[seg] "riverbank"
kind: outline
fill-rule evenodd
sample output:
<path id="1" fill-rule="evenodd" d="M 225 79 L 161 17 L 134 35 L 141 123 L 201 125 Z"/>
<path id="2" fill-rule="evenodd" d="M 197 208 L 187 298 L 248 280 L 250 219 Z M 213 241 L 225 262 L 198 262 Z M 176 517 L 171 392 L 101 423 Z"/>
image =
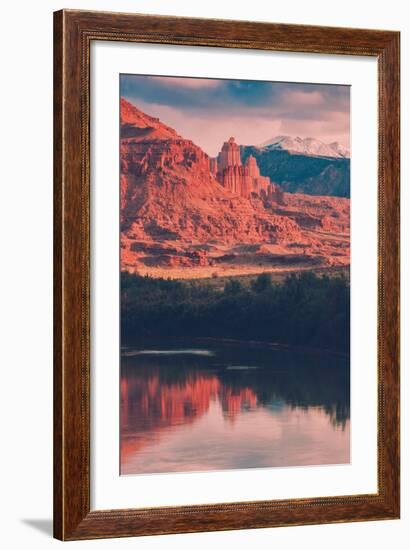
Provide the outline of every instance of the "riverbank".
<path id="1" fill-rule="evenodd" d="M 210 282 L 200 284 L 196 281 L 181 281 L 158 279 L 123 273 L 121 291 L 121 322 L 122 342 L 137 338 L 162 338 L 199 337 L 275 343 L 286 345 L 335 351 L 348 355 L 350 347 L 350 288 L 348 280 L 342 276 L 319 276 L 310 272 L 304 272 L 298 275 L 293 274 L 278 282 L 273 281 L 269 273 L 247 279 L 229 278 L 221 285 Z"/>
<path id="2" fill-rule="evenodd" d="M 246 287 L 249 287 L 256 278 L 262 274 L 267 274 L 271 279 L 272 283 L 280 284 L 292 275 L 298 277 L 305 273 L 312 273 L 318 277 L 341 277 L 350 282 L 350 265 L 345 266 L 337 266 L 314 268 L 306 268 L 302 269 L 298 268 L 290 268 L 271 270 L 267 269 L 258 271 L 255 265 L 250 273 L 233 274 L 214 275 L 189 279 L 183 278 L 175 280 L 201 285 L 208 285 L 220 290 L 222 290 L 227 282 L 233 279 L 237 280 Z"/>

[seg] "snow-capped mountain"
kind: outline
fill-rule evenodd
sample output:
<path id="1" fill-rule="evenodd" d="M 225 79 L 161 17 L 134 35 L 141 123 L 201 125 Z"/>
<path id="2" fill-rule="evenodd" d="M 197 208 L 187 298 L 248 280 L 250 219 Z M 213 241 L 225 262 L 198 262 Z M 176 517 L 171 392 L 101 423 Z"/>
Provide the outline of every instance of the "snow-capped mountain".
<path id="1" fill-rule="evenodd" d="M 305 138 L 286 136 L 277 136 L 257 146 L 266 150 L 282 150 L 291 153 L 312 156 L 334 158 L 350 158 L 350 154 L 349 150 L 340 145 L 338 142 L 327 144 L 319 140 L 312 138 Z"/>
<path id="2" fill-rule="evenodd" d="M 340 143 L 336 142 L 332 142 L 329 146 L 331 148 L 342 158 L 350 158 L 350 150 L 342 146 Z"/>

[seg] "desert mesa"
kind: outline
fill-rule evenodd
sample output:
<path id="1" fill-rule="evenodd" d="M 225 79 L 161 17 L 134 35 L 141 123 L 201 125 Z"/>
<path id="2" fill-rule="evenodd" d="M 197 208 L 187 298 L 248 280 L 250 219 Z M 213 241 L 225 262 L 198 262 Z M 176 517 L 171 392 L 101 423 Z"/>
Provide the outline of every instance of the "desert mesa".
<path id="1" fill-rule="evenodd" d="M 238 144 L 227 128 L 227 138 L 217 157 L 210 157 L 198 146 L 158 119 L 150 116 L 122 97 L 120 107 L 121 249 L 121 269 L 130 273 L 175 279 L 212 277 L 310 270 L 343 271 L 350 263 L 350 158 L 337 144 L 323 144 L 311 139 L 281 137 L 260 146 Z"/>

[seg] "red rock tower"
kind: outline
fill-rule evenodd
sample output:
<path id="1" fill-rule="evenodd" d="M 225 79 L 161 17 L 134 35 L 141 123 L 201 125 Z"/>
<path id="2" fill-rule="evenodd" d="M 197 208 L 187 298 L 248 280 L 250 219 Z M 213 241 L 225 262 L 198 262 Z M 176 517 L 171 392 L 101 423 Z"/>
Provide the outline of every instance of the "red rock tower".
<path id="1" fill-rule="evenodd" d="M 260 171 L 255 157 L 251 155 L 246 159 L 246 162 L 245 164 L 248 168 L 249 175 L 254 178 L 256 178 L 260 177 Z"/>
<path id="2" fill-rule="evenodd" d="M 235 137 L 230 137 L 228 142 L 224 143 L 220 152 L 218 156 L 218 171 L 222 173 L 229 166 L 241 166 L 240 151 L 239 145 L 235 143 Z"/>
<path id="3" fill-rule="evenodd" d="M 252 195 L 266 198 L 270 197 L 272 192 L 270 179 L 260 175 L 260 171 L 255 157 L 249 156 L 244 165 L 242 165 L 239 146 L 235 141 L 235 137 L 230 137 L 228 141 L 224 143 L 220 152 L 216 160 L 216 178 L 221 184 L 232 192 L 246 198 L 250 198 Z M 211 166 L 215 171 L 215 161 L 211 162 Z"/>

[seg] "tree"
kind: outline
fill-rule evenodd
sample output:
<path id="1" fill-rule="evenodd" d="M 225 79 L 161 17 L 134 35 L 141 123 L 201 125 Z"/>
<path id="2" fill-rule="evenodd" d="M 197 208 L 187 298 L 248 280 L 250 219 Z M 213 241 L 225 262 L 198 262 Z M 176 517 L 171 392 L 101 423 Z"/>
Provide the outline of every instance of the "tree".
<path id="1" fill-rule="evenodd" d="M 260 293 L 261 293 L 272 287 L 272 281 L 271 276 L 267 273 L 261 273 L 252 283 L 252 288 L 255 292 Z"/>
<path id="2" fill-rule="evenodd" d="M 226 283 L 224 287 L 224 293 L 228 295 L 236 295 L 240 294 L 242 290 L 242 286 L 240 282 L 239 281 L 234 279 L 229 279 Z"/>

